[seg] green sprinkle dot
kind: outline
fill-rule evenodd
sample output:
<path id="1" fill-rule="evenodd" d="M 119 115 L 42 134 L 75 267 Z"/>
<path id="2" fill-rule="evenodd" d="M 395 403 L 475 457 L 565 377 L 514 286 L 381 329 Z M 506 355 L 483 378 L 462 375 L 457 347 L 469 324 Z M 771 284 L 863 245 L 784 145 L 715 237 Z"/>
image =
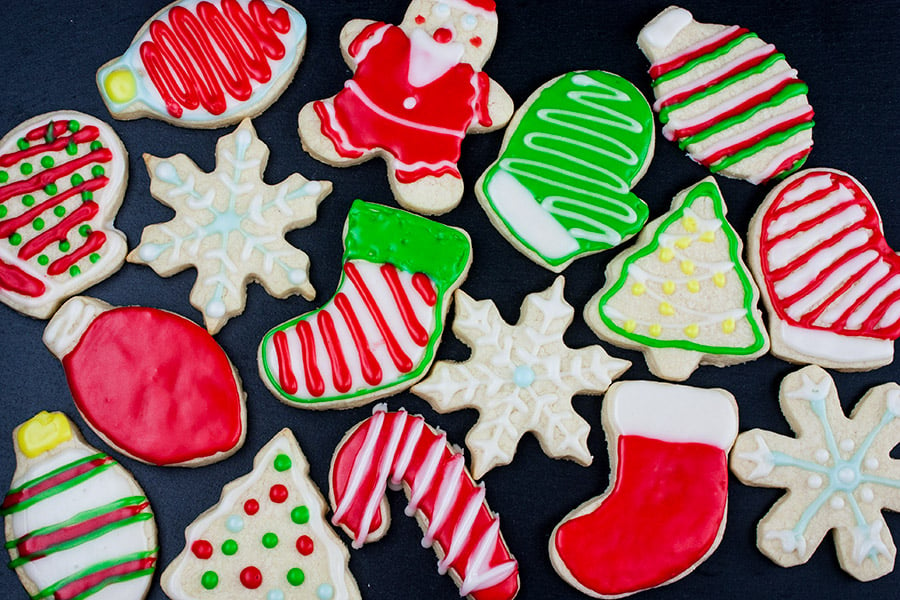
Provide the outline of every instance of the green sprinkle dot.
<path id="1" fill-rule="evenodd" d="M 73 142 L 69 142 L 66 147 L 66 152 L 68 155 L 73 156 L 78 153 L 77 145 Z"/>
<path id="2" fill-rule="evenodd" d="M 62 217 L 66 214 L 66 210 L 64 206 L 58 206 L 54 208 L 54 214 L 58 217 Z"/>
<path id="3" fill-rule="evenodd" d="M 33 169 L 32 165 L 28 163 L 23 163 L 20 168 L 21 173 L 24 175 L 28 175 L 32 173 Z"/>
<path id="4" fill-rule="evenodd" d="M 29 148 L 29 143 L 25 138 L 21 138 L 17 141 L 17 145 L 20 150 L 25 150 Z"/>
<path id="5" fill-rule="evenodd" d="M 44 190 L 46 194 L 51 196 L 56 194 L 58 190 L 58 188 L 56 184 L 55 183 L 51 183 L 46 186 L 45 186 Z"/>
<path id="6" fill-rule="evenodd" d="M 4 206 L 0 205 L 0 219 L 4 218 L 6 216 L 7 212 L 7 208 Z"/>
<path id="7" fill-rule="evenodd" d="M 22 241 L 22 236 L 18 233 L 13 233 L 9 238 L 9 243 L 14 246 L 15 246 L 19 245 Z"/>
<path id="8" fill-rule="evenodd" d="M 222 545 L 222 550 L 223 554 L 230 556 L 235 554 L 238 550 L 238 545 L 236 541 L 232 539 L 227 539 Z"/>
<path id="9" fill-rule="evenodd" d="M 74 120 L 70 120 L 68 125 L 68 129 L 72 132 L 77 132 L 80 128 L 80 124 L 78 121 Z"/>
<path id="10" fill-rule="evenodd" d="M 104 175 L 105 171 L 103 167 L 99 165 L 97 165 L 92 168 L 91 172 L 94 177 L 99 177 Z"/>
<path id="11" fill-rule="evenodd" d="M 305 579 L 305 575 L 302 569 L 298 568 L 293 568 L 288 571 L 286 578 L 289 584 L 296 587 L 302 584 Z"/>
<path id="12" fill-rule="evenodd" d="M 305 506 L 298 506 L 292 510 L 291 514 L 291 518 L 294 523 L 299 524 L 304 524 L 308 522 L 310 514 L 309 509 Z"/>
<path id="13" fill-rule="evenodd" d="M 267 532 L 262 538 L 262 543 L 265 548 L 271 549 L 278 545 L 278 538 L 276 534 L 271 532 Z"/>
<path id="14" fill-rule="evenodd" d="M 90 262 L 93 264 L 97 263 L 100 259 L 101 258 L 100 254 L 96 253 L 92 253 L 89 257 Z"/>
<path id="15" fill-rule="evenodd" d="M 274 467 L 276 471 L 282 472 L 287 470 L 291 468 L 292 464 L 290 457 L 285 454 L 278 454 L 274 461 Z"/>
<path id="16" fill-rule="evenodd" d="M 33 228 L 37 231 L 39 231 L 43 229 L 45 225 L 45 224 L 44 220 L 40 218 L 36 218 L 32 223 Z"/>
<path id="17" fill-rule="evenodd" d="M 84 179 L 80 174 L 76 173 L 71 178 L 71 183 L 74 187 L 75 186 L 82 184 L 84 181 Z"/>
<path id="18" fill-rule="evenodd" d="M 83 237 L 87 237 L 91 234 L 91 229 L 89 225 L 82 225 L 79 229 L 79 234 Z"/>
<path id="19" fill-rule="evenodd" d="M 35 200 L 33 196 L 31 195 L 27 195 L 23 196 L 22 201 L 23 205 L 27 207 L 33 206 L 35 204 Z"/>
<path id="20" fill-rule="evenodd" d="M 81 271 L 79 267 L 77 265 L 73 265 L 69 270 L 69 273 L 71 277 L 75 277 L 79 275 L 80 275 Z"/>
<path id="21" fill-rule="evenodd" d="M 85 202 L 89 201 L 93 199 L 93 193 L 90 191 L 83 191 L 81 194 L 82 200 Z"/>
<path id="22" fill-rule="evenodd" d="M 103 146 L 101 142 L 97 140 L 94 140 L 90 145 L 90 149 L 93 151 L 99 150 L 99 149 L 103 148 Z"/>
<path id="23" fill-rule="evenodd" d="M 43 266 L 45 266 L 50 263 L 49 262 L 49 257 L 46 257 L 48 256 L 41 254 L 38 258 L 38 263 Z"/>
<path id="24" fill-rule="evenodd" d="M 54 162 L 53 158 L 50 156 L 44 156 L 41 160 L 41 164 L 43 167 L 48 169 L 53 167 L 55 163 Z"/>
<path id="25" fill-rule="evenodd" d="M 59 243 L 59 250 L 62 252 L 67 252 L 69 251 L 71 246 L 69 242 L 66 240 L 64 240 Z"/>
<path id="26" fill-rule="evenodd" d="M 211 590 L 217 587 L 219 579 L 218 575 L 212 571 L 207 571 L 202 575 L 201 579 L 201 583 L 204 588 L 208 590 Z"/>
<path id="27" fill-rule="evenodd" d="M 9 177 L 8 173 L 5 171 L 0 171 L 0 183 L 5 183 L 8 181 Z"/>

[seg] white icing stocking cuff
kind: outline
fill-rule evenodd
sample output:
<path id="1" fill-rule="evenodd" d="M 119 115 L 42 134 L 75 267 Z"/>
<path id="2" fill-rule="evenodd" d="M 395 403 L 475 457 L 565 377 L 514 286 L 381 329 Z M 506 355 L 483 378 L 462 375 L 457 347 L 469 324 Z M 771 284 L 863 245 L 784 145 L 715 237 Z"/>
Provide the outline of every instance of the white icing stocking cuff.
<path id="1" fill-rule="evenodd" d="M 737 405 L 732 395 L 723 389 L 705 389 L 688 386 L 642 381 L 614 383 L 607 394 L 605 410 L 611 423 L 623 435 L 635 435 L 678 443 L 702 443 L 718 447 L 728 452 L 737 435 L 738 423 Z"/>

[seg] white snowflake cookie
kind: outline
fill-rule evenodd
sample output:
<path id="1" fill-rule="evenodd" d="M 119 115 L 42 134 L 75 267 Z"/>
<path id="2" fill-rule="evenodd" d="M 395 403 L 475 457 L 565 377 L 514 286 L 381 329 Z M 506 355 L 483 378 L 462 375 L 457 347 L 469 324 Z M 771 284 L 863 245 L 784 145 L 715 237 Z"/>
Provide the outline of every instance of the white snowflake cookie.
<path id="1" fill-rule="evenodd" d="M 838 559 L 844 570 L 861 581 L 871 581 L 893 571 L 896 549 L 881 510 L 900 511 L 900 461 L 891 458 L 890 453 L 900 440 L 900 384 L 890 383 L 872 388 L 855 407 L 849 419 L 844 415 L 832 378 L 821 367 L 809 366 L 786 377 L 780 387 L 780 402 L 783 413 L 798 437 L 793 438 L 757 429 L 740 434 L 731 455 L 731 470 L 744 483 L 751 486 L 784 488 L 789 490 L 758 524 L 757 543 L 761 551 L 779 565 L 789 567 L 807 562 L 830 530 L 834 529 Z"/>
<path id="2" fill-rule="evenodd" d="M 128 261 L 150 265 L 160 276 L 167 277 L 190 267 L 196 267 L 198 276 L 191 293 L 191 304 L 202 312 L 207 329 L 215 335 L 231 317 L 242 313 L 246 300 L 246 285 L 252 280 L 260 283 L 276 299 L 298 294 L 311 301 L 316 292 L 308 280 L 309 260 L 307 255 L 289 244 L 283 237 L 287 231 L 308 226 L 315 221 L 318 204 L 331 192 L 331 182 L 309 181 L 297 173 L 275 186 L 265 184 L 262 178 L 269 155 L 268 147 L 258 138 L 250 120 L 246 118 L 234 132 L 219 139 L 216 150 L 217 168 L 211 173 L 205 173 L 188 157 L 182 154 L 164 159 L 148 155 L 144 156 L 151 179 L 151 195 L 177 212 L 172 221 L 145 227 L 140 245 L 128 255 Z"/>
<path id="3" fill-rule="evenodd" d="M 613 380 L 630 367 L 631 362 L 610 357 L 600 345 L 573 350 L 564 343 L 563 336 L 574 317 L 574 310 L 563 298 L 564 277 L 558 277 L 552 286 L 543 292 L 530 294 L 522 304 L 520 320 L 514 325 L 506 324 L 492 300 L 475 301 L 462 291 L 456 291 L 456 315 L 453 326 L 455 335 L 473 350 L 471 357 L 463 363 L 444 361 L 437 363 L 429 377 L 412 388 L 412 392 L 427 400 L 438 412 L 450 412 L 466 408 L 476 408 L 480 413 L 480 419 L 467 436 L 466 443 L 472 453 L 473 474 L 477 480 L 494 467 L 511 463 L 519 441 L 527 431 L 533 432 L 547 455 L 556 458 L 567 458 L 586 466 L 593 461 L 586 442 L 591 427 L 572 408 L 572 397 L 577 394 L 603 394 Z"/>

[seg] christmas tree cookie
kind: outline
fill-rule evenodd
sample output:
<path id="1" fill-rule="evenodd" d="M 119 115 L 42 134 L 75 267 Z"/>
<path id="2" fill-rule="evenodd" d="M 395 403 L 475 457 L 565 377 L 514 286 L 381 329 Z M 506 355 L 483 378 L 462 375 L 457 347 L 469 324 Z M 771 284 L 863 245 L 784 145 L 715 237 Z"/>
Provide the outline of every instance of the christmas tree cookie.
<path id="1" fill-rule="evenodd" d="M 0 512 L 5 518 L 6 545 L 11 557 L 10 567 L 15 569 L 31 600 L 140 600 L 148 594 L 157 560 L 157 535 L 153 512 L 144 493 L 136 481 L 118 462 L 87 444 L 72 423 L 61 413 L 42 412 L 13 430 L 13 441 L 17 464 L 10 490 L 4 500 Z"/>
<path id="2" fill-rule="evenodd" d="M 601 338 L 619 346 L 642 351 L 653 374 L 661 378 L 676 381 L 687 379 L 700 363 L 725 366 L 755 359 L 768 351 L 769 342 L 758 306 L 759 292 L 741 258 L 742 242 L 725 217 L 726 207 L 714 179 L 710 177 L 678 194 L 674 199 L 670 211 L 652 222 L 641 232 L 636 246 L 618 255 L 607 267 L 605 284 L 585 308 L 585 320 Z"/>
<path id="3" fill-rule="evenodd" d="M 476 183 L 476 195 L 494 225 L 516 248 L 538 264 L 556 272 L 562 271 L 575 259 L 619 245 L 638 232 L 647 220 L 649 208 L 629 190 L 642 178 L 654 155 L 654 116 L 645 98 L 631 83 L 619 76 L 602 71 L 578 71 L 556 78 L 534 92 L 516 114 L 506 134 L 501 154 Z"/>
<path id="4" fill-rule="evenodd" d="M 124 195 L 128 176 L 128 155 L 120 139 L 107 124 L 89 115 L 72 111 L 59 111 L 34 117 L 19 126 L 0 140 L 0 301 L 24 314 L 41 319 L 49 318 L 63 301 L 106 278 L 122 266 L 127 250 L 126 237 L 112 225 Z"/>
<path id="5" fill-rule="evenodd" d="M 408 388 L 424 375 L 433 361 L 444 327 L 444 321 L 453 293 L 465 279 L 471 260 L 471 241 L 465 232 L 404 211 L 357 200 L 351 206 L 344 229 L 343 275 L 333 298 L 321 308 L 286 322 L 265 335 L 259 347 L 259 373 L 265 384 L 282 401 L 293 406 L 316 409 L 353 407 Z"/>
<path id="6" fill-rule="evenodd" d="M 284 429 L 259 451 L 254 460 L 254 470 L 224 486 L 219 503 L 199 516 L 185 531 L 185 548 L 166 569 L 161 580 L 162 588 L 172 600 L 213 600 L 218 598 L 254 600 L 358 600 L 360 595 L 356 582 L 348 569 L 349 553 L 324 517 L 327 504 L 318 489 L 309 478 L 307 461 L 290 429 Z"/>

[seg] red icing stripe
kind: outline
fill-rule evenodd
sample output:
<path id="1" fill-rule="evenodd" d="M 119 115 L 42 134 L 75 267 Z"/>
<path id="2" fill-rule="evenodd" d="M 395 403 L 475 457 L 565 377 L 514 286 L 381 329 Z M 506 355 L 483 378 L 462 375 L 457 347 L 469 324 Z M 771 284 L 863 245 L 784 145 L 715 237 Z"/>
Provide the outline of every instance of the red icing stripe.
<path id="1" fill-rule="evenodd" d="M 490 127 L 493 123 L 491 118 L 489 109 L 490 89 L 490 79 L 488 75 L 482 71 L 478 71 L 476 75 L 477 80 L 476 109 L 476 114 L 479 124 L 485 127 Z"/>
<path id="2" fill-rule="evenodd" d="M 318 367 L 315 344 L 312 327 L 307 321 L 300 321 L 295 328 L 300 341 L 304 370 L 305 384 L 310 394 L 316 397 L 322 396 L 325 391 L 325 384 Z"/>
<path id="3" fill-rule="evenodd" d="M 455 165 L 442 165 L 436 169 L 432 166 L 425 166 L 411 170 L 404 170 L 397 168 L 395 172 L 395 176 L 399 182 L 404 184 L 413 183 L 427 176 L 438 177 L 448 174 L 460 179 L 462 178 L 460 173 Z"/>
<path id="4" fill-rule="evenodd" d="M 430 278 L 423 273 L 415 273 L 412 278 L 412 282 L 413 286 L 427 305 L 433 307 L 437 301 L 437 297 L 435 288 Z"/>
<path id="5" fill-rule="evenodd" d="M 800 151 L 788 158 L 780 165 L 776 169 L 773 176 L 760 183 L 765 183 L 780 174 L 789 170 L 796 164 L 807 156 L 811 151 L 811 146 Z"/>
<path id="6" fill-rule="evenodd" d="M 62 472 L 39 483 L 10 494 L 6 496 L 2 505 L 2 510 L 7 510 L 14 506 L 30 499 L 56 486 L 71 480 L 100 466 L 114 462 L 112 458 L 108 456 L 103 456 L 76 466 Z"/>
<path id="7" fill-rule="evenodd" d="M 6 263 L 0 260 L 0 288 L 26 296 L 33 297 L 39 297 L 47 290 L 43 282 L 22 270 L 20 267 Z"/>
<path id="8" fill-rule="evenodd" d="M 289 367 L 290 356 L 287 337 L 283 331 L 277 331 L 273 337 L 273 344 L 275 349 L 278 362 L 279 374 L 279 382 L 283 390 L 289 394 L 295 394 L 298 390 L 298 385 L 292 369 Z"/>
<path id="9" fill-rule="evenodd" d="M 99 211 L 99 205 L 91 200 L 82 204 L 63 219 L 55 226 L 29 241 L 19 250 L 18 255 L 22 260 L 27 260 L 38 254 L 52 243 L 66 240 L 70 230 L 80 223 L 92 219 Z"/>
<path id="10" fill-rule="evenodd" d="M 780 123 L 778 123 L 763 131 L 739 143 L 723 149 L 711 155 L 700 163 L 708 167 L 722 159 L 754 145 L 774 134 L 786 131 L 795 126 L 813 120 L 814 112 L 810 109 L 807 113 Z M 783 169 L 793 165 L 797 158 L 793 158 L 786 161 L 790 164 L 780 166 L 775 172 L 780 173 Z"/>
<path id="11" fill-rule="evenodd" d="M 0 222 L 0 238 L 6 238 L 20 228 L 32 222 L 44 212 L 51 209 L 60 204 L 69 198 L 79 194 L 84 191 L 94 191 L 103 188 L 109 181 L 108 177 L 102 176 L 101 177 L 90 179 L 74 187 L 50 197 L 50 198 L 15 218 Z"/>
<path id="12" fill-rule="evenodd" d="M 26 149 L 0 156 L 0 167 L 8 168 L 29 157 L 48 152 L 55 152 L 65 149 L 71 141 L 78 144 L 96 140 L 99 136 L 99 129 L 94 126 L 86 126 L 70 136 L 59 137 L 48 143 L 33 145 Z M 47 127 L 43 126 L 26 134 L 25 138 L 30 141 L 44 138 Z M 64 122 L 54 122 L 54 135 L 58 135 L 56 129 L 61 129 L 60 134 L 68 130 L 68 121 Z M 36 130 L 42 132 L 38 137 L 32 137 Z"/>
<path id="13" fill-rule="evenodd" d="M 385 264 L 381 266 L 381 272 L 385 279 L 397 305 L 402 318 L 413 342 L 422 347 L 426 345 L 429 338 L 428 333 L 419 321 L 400 280 L 396 267 L 391 264 Z"/>
<path id="14" fill-rule="evenodd" d="M 342 350 L 341 344 L 336 332 L 332 316 L 326 310 L 321 310 L 318 314 L 318 325 L 322 334 L 324 344 L 328 353 L 332 369 L 332 378 L 336 389 L 343 394 L 349 391 L 352 385 L 352 377 Z"/>
<path id="15" fill-rule="evenodd" d="M 0 188 L 0 204 L 11 198 L 40 190 L 49 184 L 69 175 L 82 167 L 94 163 L 103 163 L 110 162 L 113 158 L 112 152 L 107 148 L 101 148 L 67 162 L 46 170 L 26 180 L 19 181 Z"/>
<path id="16" fill-rule="evenodd" d="M 320 121 L 322 133 L 331 140 L 336 150 L 342 157 L 349 158 L 358 158 L 363 156 L 363 152 L 350 148 L 345 147 L 339 140 L 343 139 L 341 135 L 338 131 L 332 124 L 332 120 L 330 115 L 322 101 L 315 101 L 313 107 Z"/>
<path id="17" fill-rule="evenodd" d="M 383 375 L 380 365 L 371 351 L 368 341 L 348 298 L 344 293 L 338 293 L 335 298 L 335 304 L 348 326 L 359 356 L 363 378 L 370 385 L 378 385 L 382 380 Z"/>
<path id="18" fill-rule="evenodd" d="M 73 600 L 85 592 L 102 584 L 106 581 L 153 567 L 157 558 L 146 558 L 139 560 L 131 561 L 102 570 L 72 582 L 56 591 L 54 595 L 54 600 Z"/>
<path id="19" fill-rule="evenodd" d="M 60 120 L 58 121 L 49 121 L 47 124 L 36 127 L 25 134 L 24 137 L 29 142 L 46 139 L 47 133 L 51 123 L 52 123 L 52 133 L 54 138 L 58 137 L 67 132 L 70 121 L 66 120 Z"/>
<path id="20" fill-rule="evenodd" d="M 107 237 L 104 232 L 96 231 L 92 231 L 89 235 L 84 244 L 70 253 L 59 258 L 49 265 L 47 272 L 50 276 L 55 276 L 63 273 L 83 258 L 100 249 L 105 244 Z"/>
<path id="21" fill-rule="evenodd" d="M 718 49 L 740 36 L 750 32 L 744 28 L 738 28 L 729 34 L 717 40 L 713 41 L 698 48 L 691 52 L 679 55 L 665 62 L 658 63 L 652 66 L 649 71 L 651 78 L 655 79 L 688 63 L 689 62 Z"/>

